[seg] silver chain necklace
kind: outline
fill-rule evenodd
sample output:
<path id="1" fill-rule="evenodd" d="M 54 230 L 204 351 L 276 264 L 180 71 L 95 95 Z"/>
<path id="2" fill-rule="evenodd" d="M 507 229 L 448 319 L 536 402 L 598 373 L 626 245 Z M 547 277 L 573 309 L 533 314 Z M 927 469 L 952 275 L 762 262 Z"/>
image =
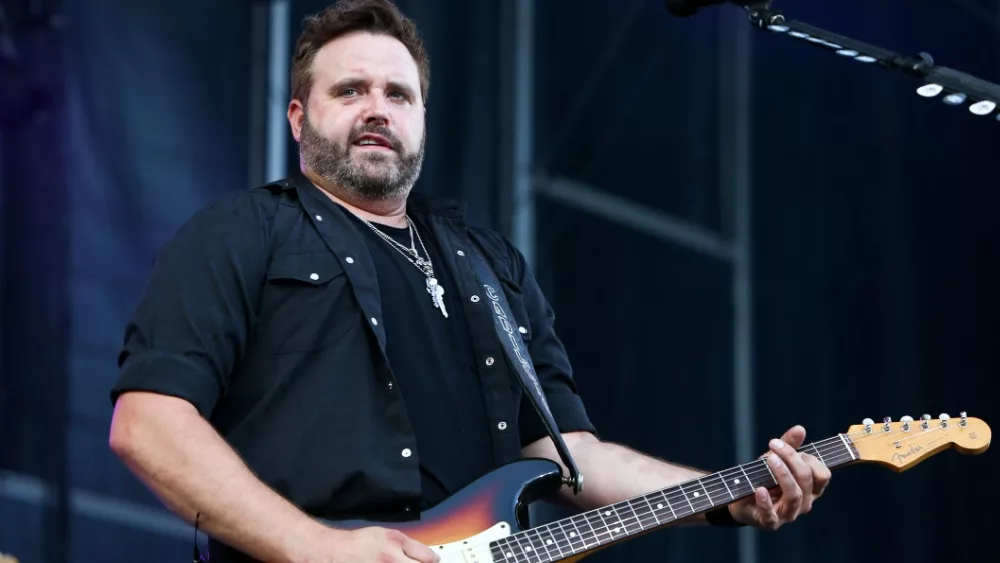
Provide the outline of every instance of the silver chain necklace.
<path id="1" fill-rule="evenodd" d="M 448 314 L 443 300 L 444 290 L 434 275 L 433 263 L 414 223 L 406 216 L 407 225 L 411 243 L 409 247 L 398 242 L 365 219 L 359 217 L 369 228 L 422 272 L 425 277 L 426 288 L 432 299 L 434 306 L 440 310 L 443 316 L 447 318 Z M 415 247 L 418 241 L 426 258 L 422 257 Z"/>

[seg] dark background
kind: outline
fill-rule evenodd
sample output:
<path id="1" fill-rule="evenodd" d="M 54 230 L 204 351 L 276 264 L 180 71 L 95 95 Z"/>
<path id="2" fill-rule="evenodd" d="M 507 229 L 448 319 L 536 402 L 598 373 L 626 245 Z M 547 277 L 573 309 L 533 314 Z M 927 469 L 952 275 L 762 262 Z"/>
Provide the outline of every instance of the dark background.
<path id="1" fill-rule="evenodd" d="M 539 175 L 569 178 L 731 239 L 740 213 L 750 210 L 751 355 L 749 396 L 734 395 L 734 268 L 730 261 L 646 235 L 629 224 L 542 196 L 536 197 L 535 270 L 552 302 L 585 400 L 604 437 L 682 463 L 716 470 L 738 463 L 738 435 L 749 432 L 753 457 L 792 424 L 804 424 L 813 440 L 843 432 L 863 419 L 965 411 L 992 424 L 1000 420 L 997 402 L 1000 222 L 1000 122 L 914 95 L 919 82 L 752 29 L 748 52 L 735 57 L 744 17 L 729 5 L 686 20 L 672 18 L 653 0 L 535 2 L 532 169 Z M 180 561 L 190 556 L 191 529 L 168 514 L 106 448 L 116 352 L 154 252 L 190 214 L 218 194 L 263 182 L 262 105 L 266 89 L 252 62 L 262 54 L 254 32 L 263 3 L 240 0 L 65 0 L 58 2 L 4 0 L 0 46 L 0 548 L 25 562 Z M 716 529 L 670 529 L 600 552 L 593 561 L 752 562 L 982 561 L 992 558 L 999 463 L 990 451 L 976 458 L 945 452 L 900 475 L 872 464 L 837 471 L 828 493 L 808 516 L 776 533 L 744 533 L 740 557 L 740 532 Z M 419 189 L 464 197 L 476 221 L 511 233 L 511 1 L 399 1 L 423 31 L 433 62 L 427 161 Z M 929 51 L 939 63 L 1000 83 L 1000 2 L 981 0 L 846 0 L 818 3 L 781 0 L 775 5 L 791 17 L 906 54 Z M 325 2 L 291 1 L 290 43 L 302 17 Z M 749 60 L 749 89 L 738 88 L 739 60 Z M 750 429 L 736 413 L 741 398 L 750 398 Z M 741 206 L 731 186 L 748 186 L 750 207 Z M 746 151 L 733 141 L 743 123 L 749 126 Z M 749 100 L 749 121 L 739 121 L 739 100 Z"/>

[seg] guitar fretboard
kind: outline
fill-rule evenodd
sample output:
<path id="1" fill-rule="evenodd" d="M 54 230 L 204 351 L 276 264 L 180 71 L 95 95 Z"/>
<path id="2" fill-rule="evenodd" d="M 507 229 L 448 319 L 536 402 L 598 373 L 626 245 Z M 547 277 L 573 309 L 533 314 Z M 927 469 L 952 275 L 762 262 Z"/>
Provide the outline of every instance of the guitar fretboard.
<path id="1" fill-rule="evenodd" d="M 490 544 L 494 563 L 546 563 L 558 561 L 629 537 L 752 495 L 758 487 L 770 488 L 777 484 L 765 460 L 760 459 L 638 497 L 555 521 L 548 524 L 513 534 Z M 857 460 L 857 452 L 847 435 L 838 436 L 803 446 L 798 451 L 812 454 L 831 468 Z"/>

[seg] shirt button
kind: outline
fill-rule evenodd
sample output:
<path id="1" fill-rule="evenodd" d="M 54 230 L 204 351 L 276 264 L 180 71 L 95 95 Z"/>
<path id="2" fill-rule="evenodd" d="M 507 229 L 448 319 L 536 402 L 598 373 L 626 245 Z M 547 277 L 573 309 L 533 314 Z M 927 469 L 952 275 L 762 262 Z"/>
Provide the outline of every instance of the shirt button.
<path id="1" fill-rule="evenodd" d="M 474 295 L 470 298 L 473 303 L 475 303 L 479 302 L 480 298 L 476 295 Z"/>
<path id="2" fill-rule="evenodd" d="M 310 279 L 314 280 L 314 281 L 319 279 L 319 275 L 317 273 L 313 273 L 309 275 Z"/>
<path id="3" fill-rule="evenodd" d="M 457 253 L 458 256 L 465 256 L 465 255 L 464 251 L 460 250 L 458 250 Z"/>
<path id="4" fill-rule="evenodd" d="M 405 458 L 409 458 L 412 454 L 411 450 L 408 448 L 404 448 L 401 453 L 401 455 Z"/>
<path id="5" fill-rule="evenodd" d="M 323 220 L 322 216 L 317 214 L 315 217 L 317 221 L 323 221 Z"/>
<path id="6" fill-rule="evenodd" d="M 499 430 L 505 430 L 507 426 L 507 423 L 503 421 L 502 421 L 498 423 L 498 426 L 497 426 Z"/>
<path id="7" fill-rule="evenodd" d="M 378 325 L 378 323 L 377 319 L 373 317 L 371 320 L 372 324 L 376 326 Z"/>
<path id="8" fill-rule="evenodd" d="M 523 326 L 520 326 L 519 329 L 518 329 L 521 334 L 525 334 L 527 333 L 527 329 Z"/>
<path id="9" fill-rule="evenodd" d="M 351 257 L 346 257 L 345 261 L 350 264 L 354 263 L 354 259 Z"/>
<path id="10" fill-rule="evenodd" d="M 487 366 L 492 366 L 494 363 L 494 358 L 492 357 L 487 357 L 485 361 L 485 362 Z"/>

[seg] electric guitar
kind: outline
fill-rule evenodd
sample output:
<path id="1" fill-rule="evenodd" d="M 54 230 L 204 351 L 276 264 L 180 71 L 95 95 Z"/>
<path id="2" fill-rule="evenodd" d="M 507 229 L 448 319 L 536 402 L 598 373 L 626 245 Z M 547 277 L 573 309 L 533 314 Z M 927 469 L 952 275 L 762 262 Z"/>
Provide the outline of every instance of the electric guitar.
<path id="1" fill-rule="evenodd" d="M 550 460 L 532 458 L 513 462 L 487 474 L 412 521 L 387 523 L 361 520 L 324 522 L 346 530 L 376 525 L 396 529 L 439 552 L 443 563 L 542 563 L 577 560 L 598 551 L 685 518 L 751 496 L 758 487 L 774 488 L 777 484 L 763 458 L 601 508 L 584 512 L 532 528 L 525 528 L 528 503 L 558 492 L 563 483 L 562 467 Z M 868 419 L 841 434 L 802 446 L 797 451 L 813 454 L 830 468 L 865 462 L 879 463 L 901 473 L 942 450 L 953 448 L 964 454 L 981 454 L 989 448 L 992 429 L 981 419 L 969 417 L 963 412 L 957 420 L 943 413 L 936 420 L 927 415 L 916 421 L 907 416 L 894 423 L 887 418 L 880 424 Z"/>

